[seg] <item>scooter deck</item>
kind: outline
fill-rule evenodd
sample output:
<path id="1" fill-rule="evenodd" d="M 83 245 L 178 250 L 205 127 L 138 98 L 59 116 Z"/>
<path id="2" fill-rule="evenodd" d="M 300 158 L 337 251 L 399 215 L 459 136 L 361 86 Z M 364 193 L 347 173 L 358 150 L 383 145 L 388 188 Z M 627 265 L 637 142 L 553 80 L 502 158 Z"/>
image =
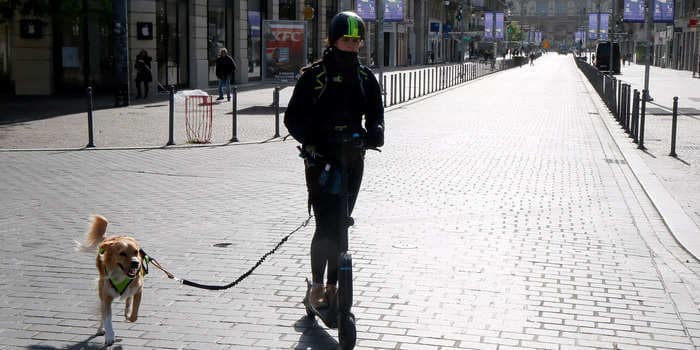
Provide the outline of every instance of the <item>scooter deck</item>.
<path id="1" fill-rule="evenodd" d="M 333 307 L 327 306 L 320 308 L 314 308 L 311 304 L 308 299 L 308 292 L 311 288 L 311 284 L 307 278 L 307 293 L 303 300 L 303 303 L 308 310 L 309 310 L 323 322 L 328 328 L 335 329 L 337 328 L 337 310 Z"/>

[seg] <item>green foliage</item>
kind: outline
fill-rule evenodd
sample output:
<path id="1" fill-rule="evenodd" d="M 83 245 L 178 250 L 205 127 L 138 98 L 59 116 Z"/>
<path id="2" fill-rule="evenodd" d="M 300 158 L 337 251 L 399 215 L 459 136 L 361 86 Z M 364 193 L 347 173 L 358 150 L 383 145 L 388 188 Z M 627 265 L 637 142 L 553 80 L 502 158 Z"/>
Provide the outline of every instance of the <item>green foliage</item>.
<path id="1" fill-rule="evenodd" d="M 522 31 L 522 27 L 517 23 L 510 23 L 507 32 L 507 40 L 510 41 L 520 41 L 524 39 L 524 34 L 526 34 Z"/>

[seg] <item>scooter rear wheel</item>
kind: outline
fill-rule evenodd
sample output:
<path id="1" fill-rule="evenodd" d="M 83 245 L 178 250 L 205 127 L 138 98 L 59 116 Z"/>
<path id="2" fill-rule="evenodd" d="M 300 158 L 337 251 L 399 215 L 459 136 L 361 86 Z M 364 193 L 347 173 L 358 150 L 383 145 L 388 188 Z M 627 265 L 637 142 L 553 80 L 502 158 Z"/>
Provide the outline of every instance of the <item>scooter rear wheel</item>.
<path id="1" fill-rule="evenodd" d="M 355 348 L 356 342 L 356 329 L 355 318 L 352 313 L 342 313 L 338 315 L 338 336 L 340 348 L 344 350 L 350 350 Z"/>

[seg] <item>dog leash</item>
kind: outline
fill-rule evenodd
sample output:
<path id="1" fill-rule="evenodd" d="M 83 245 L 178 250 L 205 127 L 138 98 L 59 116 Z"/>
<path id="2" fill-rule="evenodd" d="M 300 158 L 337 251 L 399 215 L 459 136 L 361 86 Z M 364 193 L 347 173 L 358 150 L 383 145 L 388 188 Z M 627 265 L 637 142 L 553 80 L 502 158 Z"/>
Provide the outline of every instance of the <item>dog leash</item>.
<path id="1" fill-rule="evenodd" d="M 224 285 L 212 285 L 202 284 L 185 279 L 179 278 L 164 268 L 162 266 L 157 260 L 147 254 L 142 250 L 146 264 L 151 263 L 157 268 L 166 274 L 169 279 L 173 279 L 180 283 L 180 284 L 202 289 L 213 290 L 222 290 L 231 288 L 235 286 L 252 274 L 254 270 L 258 268 L 268 256 L 273 254 L 296 232 L 307 225 L 313 216 L 310 215 L 304 222 L 281 239 L 271 250 L 266 253 L 257 261 L 255 265 L 232 282 Z"/>

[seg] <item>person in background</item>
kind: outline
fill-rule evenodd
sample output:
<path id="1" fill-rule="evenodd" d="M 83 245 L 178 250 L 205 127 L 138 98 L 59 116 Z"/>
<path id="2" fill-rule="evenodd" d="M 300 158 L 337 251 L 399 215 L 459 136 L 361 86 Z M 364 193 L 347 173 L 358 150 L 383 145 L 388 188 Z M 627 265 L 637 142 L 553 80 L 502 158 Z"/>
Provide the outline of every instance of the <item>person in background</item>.
<path id="1" fill-rule="evenodd" d="M 226 87 L 227 100 L 230 101 L 231 97 L 231 79 L 236 69 L 236 65 L 234 60 L 228 53 L 227 48 L 222 48 L 220 51 L 220 55 L 216 62 L 216 75 L 218 79 L 218 89 L 219 95 L 217 100 L 223 100 L 223 88 Z"/>
<path id="2" fill-rule="evenodd" d="M 147 51 L 142 49 L 136 57 L 136 59 L 134 67 L 136 71 L 136 80 L 135 78 L 137 93 L 136 99 L 143 98 L 148 98 L 149 86 L 152 81 L 151 65 L 152 59 L 148 54 Z M 141 83 L 143 83 L 143 93 L 142 95 Z"/>

